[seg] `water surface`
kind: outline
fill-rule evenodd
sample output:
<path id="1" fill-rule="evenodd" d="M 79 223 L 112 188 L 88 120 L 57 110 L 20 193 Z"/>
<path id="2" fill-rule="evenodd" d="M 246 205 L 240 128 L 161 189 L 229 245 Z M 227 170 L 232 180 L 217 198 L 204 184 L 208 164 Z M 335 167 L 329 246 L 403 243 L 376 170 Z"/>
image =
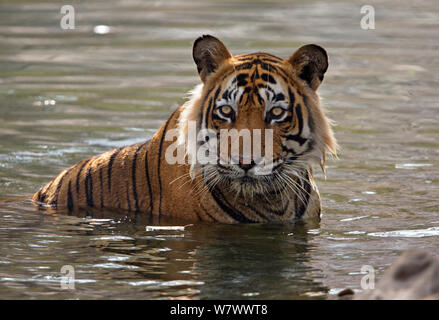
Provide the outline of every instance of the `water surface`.
<path id="1" fill-rule="evenodd" d="M 439 75 L 439 7 L 436 1 L 372 1 L 376 14 L 376 30 L 360 29 L 361 1 L 269 1 L 133 1 L 69 1 L 76 9 L 76 30 L 62 30 L 59 25 L 61 1 L 11 1 L 5 0 L 0 6 L 0 297 L 24 299 L 86 299 L 103 298 L 126 299 L 172 298 L 317 299 L 330 297 L 346 286 L 360 291 L 361 266 L 372 265 L 379 276 L 404 249 L 422 248 L 438 253 L 439 233 Z M 302 44 L 317 43 L 328 50 L 331 65 L 319 90 L 326 110 L 335 123 L 335 133 L 341 148 L 338 160 L 329 160 L 327 177 L 316 173 L 324 207 L 321 223 L 286 225 L 226 225 L 196 224 L 181 231 L 164 230 L 146 231 L 145 226 L 158 224 L 154 219 L 117 212 L 84 212 L 78 216 L 52 215 L 35 209 L 28 200 L 31 195 L 63 169 L 88 156 L 150 138 L 171 112 L 183 103 L 185 93 L 199 82 L 191 54 L 192 41 L 205 32 L 217 35 L 235 54 L 265 51 L 286 58 Z M 61 290 L 62 265 L 72 265 L 75 270 L 75 290 Z M 106 35 L 96 33 L 99 24 L 111 27 Z M 160 221 L 166 225 L 184 225 L 178 221 Z"/>

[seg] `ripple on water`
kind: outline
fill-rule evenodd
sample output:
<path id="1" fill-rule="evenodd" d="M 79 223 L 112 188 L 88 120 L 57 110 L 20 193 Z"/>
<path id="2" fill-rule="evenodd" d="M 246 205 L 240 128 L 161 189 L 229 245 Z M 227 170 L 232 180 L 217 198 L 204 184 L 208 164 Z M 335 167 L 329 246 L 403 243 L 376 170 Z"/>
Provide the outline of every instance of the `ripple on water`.
<path id="1" fill-rule="evenodd" d="M 100 264 L 96 264 L 92 266 L 95 268 L 113 269 L 138 269 L 139 267 L 131 265 L 125 265 L 114 263 L 102 263 Z"/>
<path id="2" fill-rule="evenodd" d="M 130 256 L 128 255 L 124 256 L 102 256 L 101 258 L 105 259 L 112 262 L 117 262 L 129 260 Z"/>
<path id="3" fill-rule="evenodd" d="M 369 236 L 378 237 L 393 237 L 414 238 L 418 238 L 435 236 L 439 236 L 439 227 L 433 227 L 425 229 L 409 230 L 399 230 L 384 232 L 368 233 Z"/>
<path id="4" fill-rule="evenodd" d="M 134 238 L 126 236 L 101 236 L 99 237 L 93 238 L 90 240 L 94 240 L 101 241 L 99 240 L 115 241 L 132 240 L 134 240 Z"/>
<path id="5" fill-rule="evenodd" d="M 413 169 L 421 167 L 430 167 L 434 165 L 427 163 L 404 163 L 402 164 L 395 164 L 395 168 L 398 169 Z"/>
<path id="6" fill-rule="evenodd" d="M 152 280 L 145 280 L 143 281 L 137 281 L 121 282 L 117 282 L 119 283 L 128 284 L 132 286 L 145 286 L 150 288 L 151 289 L 157 289 L 165 287 L 191 286 L 197 286 L 204 285 L 203 281 L 181 280 L 162 281 Z"/>
<path id="7" fill-rule="evenodd" d="M 144 137 L 141 137 L 137 138 L 132 138 L 120 140 L 113 140 L 104 138 L 102 139 L 89 139 L 84 142 L 90 145 L 103 147 L 110 148 L 118 148 L 123 147 L 145 141 L 147 139 Z"/>
<path id="8" fill-rule="evenodd" d="M 349 218 L 341 219 L 340 221 L 344 222 L 349 221 L 353 221 L 358 220 L 369 217 L 369 215 L 364 215 L 366 216 L 361 216 Z"/>

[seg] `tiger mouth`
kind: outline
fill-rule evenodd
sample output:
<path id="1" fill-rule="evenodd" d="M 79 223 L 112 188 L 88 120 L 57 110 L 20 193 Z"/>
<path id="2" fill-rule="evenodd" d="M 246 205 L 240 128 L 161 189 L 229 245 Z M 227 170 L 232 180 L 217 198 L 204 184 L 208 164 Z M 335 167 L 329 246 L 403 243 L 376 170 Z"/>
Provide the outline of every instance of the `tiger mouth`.
<path id="1" fill-rule="evenodd" d="M 244 172 L 236 167 L 225 166 L 218 163 L 217 165 L 204 167 L 203 174 L 204 182 L 208 189 L 214 189 L 219 188 L 232 193 L 237 197 L 252 198 L 261 194 L 282 194 L 285 189 L 285 185 L 287 184 L 282 177 L 285 173 L 285 167 L 282 160 L 281 163 L 277 162 L 273 166 L 270 171 L 258 172 L 247 170 Z"/>
<path id="2" fill-rule="evenodd" d="M 208 189 L 212 190 L 218 188 L 235 195 L 235 199 L 240 198 L 252 199 L 261 195 L 279 195 L 283 197 L 287 192 L 293 188 L 296 188 L 295 182 L 291 182 L 291 177 L 285 177 L 288 173 L 288 168 L 282 163 L 276 163 L 269 174 L 253 174 L 249 172 L 240 172 L 232 168 L 223 166 L 211 166 L 204 174 L 205 183 Z"/>
<path id="3" fill-rule="evenodd" d="M 266 184 L 270 184 L 275 180 L 277 172 L 280 171 L 280 168 L 273 169 L 269 174 L 258 174 L 242 173 L 238 174 L 231 170 L 225 170 L 221 168 L 217 169 L 218 175 L 222 177 L 226 183 L 240 183 L 244 185 L 249 186 L 263 183 Z"/>
<path id="4" fill-rule="evenodd" d="M 250 176 L 246 175 L 244 176 L 236 179 L 239 181 L 244 184 L 250 184 L 255 183 L 257 179 L 254 178 Z"/>
<path id="5" fill-rule="evenodd" d="M 251 176 L 247 174 L 242 176 L 230 178 L 226 180 L 227 189 L 228 187 L 237 197 L 240 196 L 246 198 L 252 198 L 255 196 L 269 192 L 270 193 L 277 190 L 279 188 L 275 182 L 276 180 L 276 175 L 274 174 L 267 175 L 261 176 Z"/>

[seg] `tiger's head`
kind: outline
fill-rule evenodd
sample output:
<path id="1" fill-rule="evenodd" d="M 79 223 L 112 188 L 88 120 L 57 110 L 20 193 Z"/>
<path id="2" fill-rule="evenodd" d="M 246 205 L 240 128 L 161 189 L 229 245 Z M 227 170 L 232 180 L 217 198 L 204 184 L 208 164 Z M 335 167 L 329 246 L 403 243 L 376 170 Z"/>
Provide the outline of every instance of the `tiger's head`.
<path id="1" fill-rule="evenodd" d="M 219 185 L 230 188 L 238 194 L 249 196 L 279 189 L 285 184 L 293 184 L 291 175 L 301 177 L 314 161 L 320 164 L 323 170 L 325 166 L 325 154 L 336 154 L 336 144 L 330 124 L 319 105 L 319 98 L 316 91 L 323 79 L 328 66 L 327 52 L 319 46 L 312 44 L 301 47 L 286 60 L 267 53 L 256 53 L 233 56 L 221 41 L 211 35 L 204 35 L 196 40 L 193 46 L 193 55 L 202 83 L 192 93 L 191 99 L 186 102 L 180 115 L 178 126 L 180 143 L 185 144 L 187 155 L 196 158 L 195 153 L 213 138 L 218 138 L 217 159 L 216 163 L 201 164 L 193 163 L 190 170 L 192 177 L 200 174 L 208 188 Z M 239 135 L 239 153 L 234 158 L 229 146 L 225 157 L 219 146 L 224 142 L 219 133 L 225 130 L 260 132 L 261 155 L 265 160 L 243 153 L 245 146 L 243 136 Z M 191 120 L 195 124 L 197 132 L 207 132 L 196 142 L 194 148 L 189 147 L 188 124 Z M 270 153 L 265 152 L 267 145 L 267 131 L 271 137 Z M 225 143 L 230 145 L 232 139 L 228 137 Z"/>

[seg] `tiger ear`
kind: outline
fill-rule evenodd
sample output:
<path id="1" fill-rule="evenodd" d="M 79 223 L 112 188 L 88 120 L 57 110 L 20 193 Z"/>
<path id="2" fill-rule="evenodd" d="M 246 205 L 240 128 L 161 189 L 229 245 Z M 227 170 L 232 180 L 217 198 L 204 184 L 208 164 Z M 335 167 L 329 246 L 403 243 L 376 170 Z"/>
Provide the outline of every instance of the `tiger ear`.
<path id="1" fill-rule="evenodd" d="M 232 55 L 223 43 L 218 39 L 210 35 L 203 35 L 195 40 L 193 47 L 193 58 L 197 66 L 198 72 L 203 83 L 205 82 L 209 75 L 216 71 L 220 65 L 228 59 L 232 58 Z"/>
<path id="2" fill-rule="evenodd" d="M 302 79 L 315 91 L 319 86 L 323 80 L 325 72 L 327 71 L 328 65 L 328 56 L 325 50 L 321 47 L 317 45 L 313 44 L 309 44 L 301 47 L 291 55 L 288 61 L 293 67 L 295 72 L 298 77 Z"/>

